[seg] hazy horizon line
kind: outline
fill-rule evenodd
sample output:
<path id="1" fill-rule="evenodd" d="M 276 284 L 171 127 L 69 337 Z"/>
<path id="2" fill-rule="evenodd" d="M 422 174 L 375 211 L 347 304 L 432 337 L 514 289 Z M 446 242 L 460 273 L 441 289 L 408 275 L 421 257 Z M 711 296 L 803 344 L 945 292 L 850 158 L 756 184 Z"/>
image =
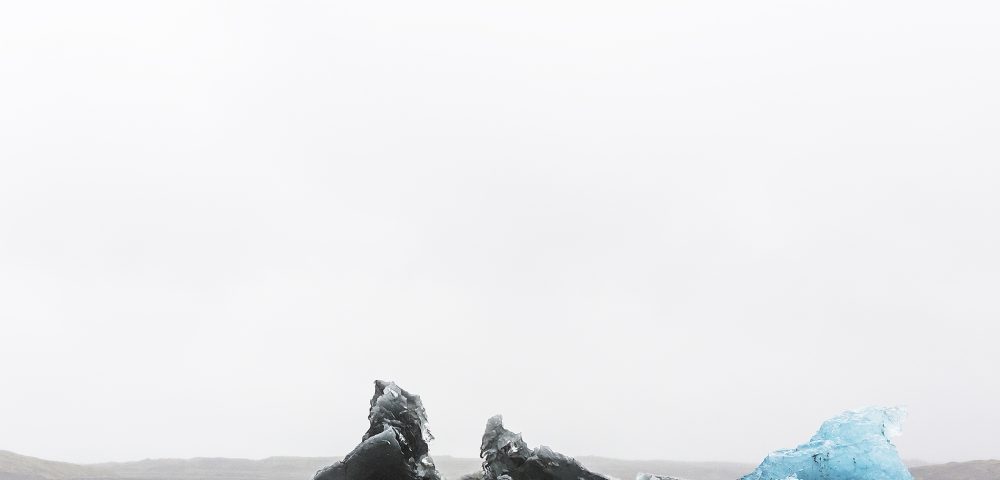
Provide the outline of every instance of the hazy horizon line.
<path id="1" fill-rule="evenodd" d="M 309 459 L 337 459 L 342 458 L 347 454 L 321 455 L 306 455 L 284 454 L 271 455 L 260 457 L 247 456 L 205 455 L 183 456 L 151 456 L 137 459 L 90 461 L 82 462 L 58 459 L 30 454 L 15 450 L 0 448 L 0 453 L 5 452 L 20 456 L 29 457 L 42 460 L 85 466 L 132 463 L 147 461 L 184 460 L 197 460 L 201 459 L 216 460 L 244 460 L 258 462 L 278 458 Z M 661 457 L 657 458 L 641 458 L 621 457 L 589 453 L 591 454 L 573 454 L 569 456 L 579 459 L 596 458 L 635 462 L 711 463 L 746 464 L 758 464 L 764 459 L 754 460 L 714 459 L 677 459 Z M 908 467 L 926 465 L 934 465 L 952 463 L 961 463 L 977 461 L 996 461 L 1000 458 L 984 458 L 968 460 L 952 460 L 930 459 L 915 457 L 901 457 L 903 461 Z M 436 453 L 430 452 L 432 458 L 476 459 L 481 457 L 458 455 L 450 453 Z M 537 446 L 547 446 L 543 442 Z"/>

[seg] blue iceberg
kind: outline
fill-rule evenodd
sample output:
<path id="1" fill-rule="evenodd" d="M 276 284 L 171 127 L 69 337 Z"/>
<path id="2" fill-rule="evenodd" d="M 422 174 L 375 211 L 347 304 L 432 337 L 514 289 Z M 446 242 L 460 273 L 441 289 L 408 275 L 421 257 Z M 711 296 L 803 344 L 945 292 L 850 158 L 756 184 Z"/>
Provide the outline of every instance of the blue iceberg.
<path id="1" fill-rule="evenodd" d="M 906 411 L 900 407 L 869 407 L 845 412 L 825 422 L 809 442 L 794 449 L 780 450 L 770 453 L 755 471 L 740 480 L 913 480 L 889 437 L 900 434 L 900 426 Z"/>

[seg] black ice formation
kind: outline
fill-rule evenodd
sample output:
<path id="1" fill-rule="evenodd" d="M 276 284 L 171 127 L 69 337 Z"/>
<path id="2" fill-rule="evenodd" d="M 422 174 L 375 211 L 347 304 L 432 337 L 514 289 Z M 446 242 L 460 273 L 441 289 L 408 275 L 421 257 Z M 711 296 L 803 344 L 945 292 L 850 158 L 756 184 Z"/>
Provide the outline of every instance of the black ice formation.
<path id="1" fill-rule="evenodd" d="M 610 480 L 604 476 L 589 471 L 574 459 L 553 451 L 544 445 L 536 449 L 532 449 L 525 443 L 520 434 L 516 434 L 504 428 L 501 415 L 497 415 L 488 420 L 481 446 L 481 456 L 484 460 L 483 465 L 483 476 L 485 480 Z"/>
<path id="2" fill-rule="evenodd" d="M 370 427 L 363 437 L 361 443 L 342 460 L 317 472 L 313 480 L 441 480 L 429 453 L 428 442 L 434 438 L 426 427 L 427 415 L 419 396 L 409 393 L 392 382 L 377 380 L 375 384 L 375 393 L 370 403 L 369 421 Z"/>

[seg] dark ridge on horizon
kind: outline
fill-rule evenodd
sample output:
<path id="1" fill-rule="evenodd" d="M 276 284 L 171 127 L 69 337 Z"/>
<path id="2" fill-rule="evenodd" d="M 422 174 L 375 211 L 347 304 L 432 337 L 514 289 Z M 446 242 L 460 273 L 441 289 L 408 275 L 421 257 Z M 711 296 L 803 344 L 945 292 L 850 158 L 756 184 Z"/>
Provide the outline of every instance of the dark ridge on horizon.
<path id="1" fill-rule="evenodd" d="M 144 459 L 135 461 L 80 464 L 42 459 L 0 449 L 0 480 L 308 480 L 321 468 L 341 457 L 324 457 L 273 456 L 255 460 L 242 458 L 210 457 Z M 735 480 L 757 466 L 751 463 L 715 461 L 624 460 L 592 455 L 576 457 L 582 464 L 596 472 L 622 480 L 633 480 L 638 472 L 651 473 L 678 477 L 688 480 Z M 914 480 L 1000 480 L 1000 460 L 991 459 L 915 466 L 924 462 L 908 462 Z M 435 459 L 439 471 L 449 480 L 459 480 L 462 476 L 479 471 L 482 459 L 437 455 Z"/>

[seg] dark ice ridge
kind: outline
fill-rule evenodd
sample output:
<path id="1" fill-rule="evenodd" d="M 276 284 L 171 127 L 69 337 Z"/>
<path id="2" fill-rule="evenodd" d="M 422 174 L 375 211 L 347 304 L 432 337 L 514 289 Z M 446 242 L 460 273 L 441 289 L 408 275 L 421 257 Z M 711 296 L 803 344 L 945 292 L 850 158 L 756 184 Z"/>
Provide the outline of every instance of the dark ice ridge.
<path id="1" fill-rule="evenodd" d="M 342 460 L 317 472 L 313 480 L 441 480 L 429 453 L 428 442 L 434 438 L 427 428 L 427 415 L 419 396 L 406 391 L 392 382 L 377 380 L 375 384 L 375 393 L 371 400 L 369 416 L 370 427 L 363 437 L 361 443 Z"/>
<path id="2" fill-rule="evenodd" d="M 483 470 L 485 480 L 609 480 L 608 477 L 589 471 L 574 459 L 558 453 L 545 446 L 532 450 L 520 436 L 504 428 L 501 415 L 496 415 L 488 420 L 482 441 L 480 457 L 484 459 Z"/>

